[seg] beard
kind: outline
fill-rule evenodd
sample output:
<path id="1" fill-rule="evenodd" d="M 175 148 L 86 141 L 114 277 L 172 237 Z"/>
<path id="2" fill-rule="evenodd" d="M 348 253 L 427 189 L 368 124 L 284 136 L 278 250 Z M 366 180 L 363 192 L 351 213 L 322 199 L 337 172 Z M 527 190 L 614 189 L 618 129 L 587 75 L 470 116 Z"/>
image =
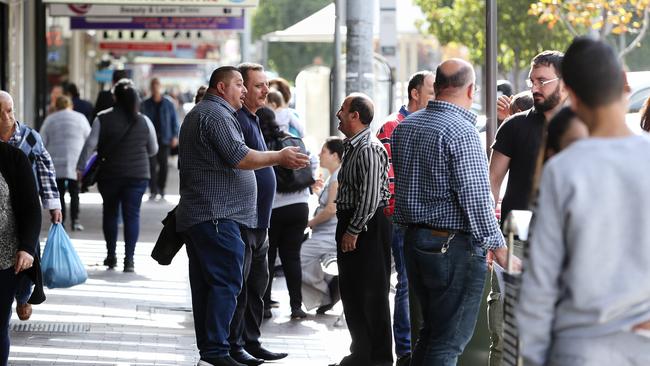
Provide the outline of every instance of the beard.
<path id="1" fill-rule="evenodd" d="M 547 97 L 541 102 L 539 102 L 534 99 L 534 105 L 535 109 L 543 113 L 544 112 L 551 110 L 557 106 L 561 101 L 560 88 L 559 84 L 552 94 Z M 533 98 L 536 96 L 534 94 Z"/>

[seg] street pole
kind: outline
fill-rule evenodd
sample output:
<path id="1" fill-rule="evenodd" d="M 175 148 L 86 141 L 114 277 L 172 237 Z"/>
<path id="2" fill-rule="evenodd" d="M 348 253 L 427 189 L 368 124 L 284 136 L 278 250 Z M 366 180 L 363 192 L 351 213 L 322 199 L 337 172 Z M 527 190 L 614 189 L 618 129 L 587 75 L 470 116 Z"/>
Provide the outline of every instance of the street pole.
<path id="1" fill-rule="evenodd" d="M 331 70 L 332 86 L 330 109 L 330 135 L 334 136 L 338 135 L 338 121 L 336 116 L 341 98 L 340 92 L 341 86 L 341 64 L 340 60 L 342 52 L 341 30 L 340 32 L 343 16 L 343 9 L 345 5 L 345 0 L 335 0 L 335 17 L 334 36 L 333 61 Z"/>
<path id="2" fill-rule="evenodd" d="M 484 109 L 486 112 L 486 153 L 489 159 L 491 153 L 491 147 L 495 139 L 497 118 L 496 109 L 497 89 L 496 91 L 497 71 L 497 7 L 496 0 L 487 0 L 486 23 L 486 61 L 485 88 L 486 96 L 485 101 L 486 105 Z"/>
<path id="3" fill-rule="evenodd" d="M 346 13 L 347 36 L 346 69 L 346 94 L 357 92 L 363 93 L 373 98 L 374 75 L 373 70 L 373 17 L 375 4 L 374 1 L 360 0 L 347 0 Z"/>
<path id="4" fill-rule="evenodd" d="M 394 77 L 399 66 L 398 63 L 398 46 L 396 16 L 396 0 L 380 0 L 380 9 L 379 36 L 380 52 L 385 58 L 389 64 L 392 76 Z M 395 106 L 395 101 L 391 98 L 388 112 L 392 113 Z M 391 89 L 390 96 L 394 95 Z M 395 86 L 391 85 L 392 89 Z"/>

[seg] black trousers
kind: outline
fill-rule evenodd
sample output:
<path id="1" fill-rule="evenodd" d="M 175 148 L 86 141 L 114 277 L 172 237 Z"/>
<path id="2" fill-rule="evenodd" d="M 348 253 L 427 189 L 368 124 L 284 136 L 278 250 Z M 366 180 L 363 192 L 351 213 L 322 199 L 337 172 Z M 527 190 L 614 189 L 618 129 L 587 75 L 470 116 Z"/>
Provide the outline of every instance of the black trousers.
<path id="1" fill-rule="evenodd" d="M 341 249 L 341 240 L 353 214 L 352 210 L 337 211 L 338 222 L 336 234 L 340 292 L 347 323 L 351 338 L 351 354 L 342 360 L 341 365 L 348 366 L 377 366 L 392 365 L 392 343 L 391 320 L 389 304 L 389 287 L 392 228 L 390 222 L 383 213 L 383 208 L 379 208 L 367 225 L 367 230 L 358 235 L 355 251 L 343 253 Z"/>
<path id="2" fill-rule="evenodd" d="M 168 172 L 168 159 L 170 155 L 170 145 L 159 144 L 159 149 L 157 154 L 150 158 L 150 173 L 151 177 L 149 186 L 150 190 L 150 194 L 158 194 L 165 195 L 165 190 Z"/>
<path id="3" fill-rule="evenodd" d="M 79 212 L 79 195 L 80 189 L 79 184 L 77 180 L 67 179 L 56 179 L 57 186 L 59 191 L 63 220 L 67 219 L 66 210 L 65 199 L 64 201 L 66 190 L 70 195 L 70 216 L 73 222 L 78 220 Z"/>
<path id="4" fill-rule="evenodd" d="M 245 346 L 255 348 L 259 347 L 260 329 L 263 317 L 263 297 L 268 284 L 269 272 L 268 274 L 267 254 L 269 246 L 266 229 L 257 229 L 241 228 L 241 235 L 246 247 L 245 251 L 243 269 L 243 282 L 242 289 L 237 299 L 237 306 L 230 324 L 229 342 L 231 351 L 241 350 Z"/>
<path id="5" fill-rule="evenodd" d="M 269 246 L 268 257 L 269 279 L 268 286 L 265 294 L 264 301 L 268 304 L 271 298 L 271 292 L 276 256 L 279 251 L 279 254 L 290 298 L 290 303 L 291 309 L 297 309 L 302 307 L 302 295 L 301 291 L 302 281 L 302 271 L 300 259 L 300 251 L 304 237 L 304 232 L 307 225 L 309 212 L 308 203 L 298 203 L 277 208 L 272 210 L 269 232 Z"/>

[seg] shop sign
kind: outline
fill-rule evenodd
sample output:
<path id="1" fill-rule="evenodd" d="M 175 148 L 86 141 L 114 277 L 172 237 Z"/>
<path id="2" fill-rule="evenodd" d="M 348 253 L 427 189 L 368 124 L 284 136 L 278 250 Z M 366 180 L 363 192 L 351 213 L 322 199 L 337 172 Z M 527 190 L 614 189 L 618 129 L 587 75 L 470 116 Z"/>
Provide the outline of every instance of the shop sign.
<path id="1" fill-rule="evenodd" d="M 160 6 L 174 5 L 177 6 L 211 6 L 234 7 L 258 7 L 258 0 L 42 0 L 43 3 L 76 5 L 81 6 L 91 6 L 87 4 L 91 2 L 94 5 L 137 5 Z"/>
<path id="2" fill-rule="evenodd" d="M 107 30 L 113 29 L 130 30 L 134 29 L 187 30 L 201 30 L 205 29 L 214 30 L 244 30 L 244 17 L 144 17 L 122 18 L 106 18 L 84 17 L 70 17 L 70 29 L 84 29 Z"/>
<path id="3" fill-rule="evenodd" d="M 142 42 L 99 42 L 99 49 L 104 50 L 118 51 L 133 52 L 170 52 L 174 49 L 172 43 L 166 42 L 150 42 L 146 43 Z"/>

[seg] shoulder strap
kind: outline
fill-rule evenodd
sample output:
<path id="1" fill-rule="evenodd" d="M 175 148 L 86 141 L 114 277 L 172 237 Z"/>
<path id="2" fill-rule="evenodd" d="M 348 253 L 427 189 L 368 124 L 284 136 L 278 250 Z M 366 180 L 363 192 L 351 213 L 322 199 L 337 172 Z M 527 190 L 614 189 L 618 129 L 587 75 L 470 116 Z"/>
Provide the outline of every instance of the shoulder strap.
<path id="1" fill-rule="evenodd" d="M 138 115 L 135 121 L 129 125 L 129 126 L 125 132 L 111 147 L 111 148 L 106 150 L 107 152 L 101 158 L 102 161 L 108 160 L 108 159 L 112 154 L 114 151 L 129 133 L 133 127 L 139 120 L 139 115 Z M 98 115 L 97 117 L 99 118 L 103 126 L 104 122 L 102 120 L 102 115 Z"/>

